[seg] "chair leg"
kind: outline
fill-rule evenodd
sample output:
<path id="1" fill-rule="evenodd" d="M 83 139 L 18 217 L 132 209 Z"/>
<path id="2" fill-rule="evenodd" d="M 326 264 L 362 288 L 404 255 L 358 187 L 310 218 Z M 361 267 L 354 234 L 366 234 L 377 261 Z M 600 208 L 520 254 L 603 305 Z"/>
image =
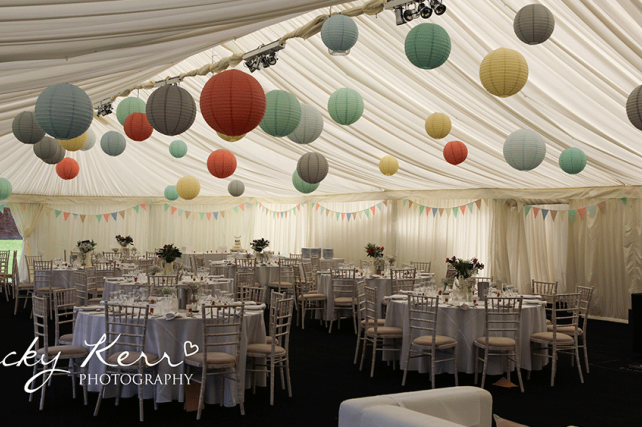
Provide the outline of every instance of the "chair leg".
<path id="1" fill-rule="evenodd" d="M 362 329 L 360 327 L 357 333 L 357 338 L 355 354 L 354 360 L 353 364 L 357 364 L 358 358 L 359 349 L 360 345 Z"/>
<path id="2" fill-rule="evenodd" d="M 204 399 L 204 395 L 206 383 L 206 377 L 207 367 L 203 365 L 202 369 L 201 380 L 201 385 L 199 393 L 199 399 L 197 415 L 197 420 L 200 420 L 202 409 Z M 220 396 L 221 399 L 223 399 L 223 396 Z"/>
<path id="3" fill-rule="evenodd" d="M 555 386 L 554 385 L 554 380 L 556 372 L 557 362 L 557 349 L 555 345 L 553 345 L 552 354 L 552 362 L 551 381 L 551 387 Z"/>
<path id="4" fill-rule="evenodd" d="M 292 395 L 292 390 L 290 372 L 289 361 L 289 357 L 287 358 L 285 362 L 285 368 L 287 383 L 288 395 L 291 399 Z"/>
<path id="5" fill-rule="evenodd" d="M 582 335 L 582 344 L 584 356 L 585 365 L 586 369 L 586 373 L 590 373 L 589 368 L 588 355 L 587 351 L 587 347 L 586 336 L 584 335 Z"/>
<path id="6" fill-rule="evenodd" d="M 406 361 L 403 378 L 402 379 L 402 386 L 405 386 L 407 375 L 407 374 L 409 367 L 409 362 L 410 356 L 412 349 L 412 344 L 411 342 L 407 353 Z"/>
<path id="7" fill-rule="evenodd" d="M 274 404 L 275 374 L 275 362 L 274 358 L 271 358 L 270 365 L 270 405 L 273 406 Z"/>
<path id="8" fill-rule="evenodd" d="M 46 391 L 47 383 L 47 376 L 45 375 L 43 375 L 43 384 L 41 390 L 41 396 L 39 409 L 42 410 L 44 409 L 44 404 Z"/>
<path id="9" fill-rule="evenodd" d="M 476 385 L 478 382 L 478 374 L 479 354 L 479 347 L 475 345 L 474 348 L 474 384 Z"/>
<path id="10" fill-rule="evenodd" d="M 241 413 L 241 415 L 245 415 L 244 404 L 244 388 L 245 390 L 244 384 L 241 383 L 240 374 L 240 373 L 237 366 L 237 368 L 235 368 L 237 381 L 238 393 L 238 397 Z"/>
<path id="11" fill-rule="evenodd" d="M 457 346 L 455 346 L 453 351 L 454 355 L 454 370 L 455 382 L 455 386 L 458 386 L 458 374 L 457 355 L 458 355 Z"/>
<path id="12" fill-rule="evenodd" d="M 97 416 L 99 411 L 103 396 L 104 392 L 104 389 L 105 385 L 101 383 L 101 387 L 99 393 L 97 402 L 93 416 Z"/>
<path id="13" fill-rule="evenodd" d="M 301 309 L 301 323 L 302 329 L 305 329 L 305 318 L 306 310 L 305 301 L 303 301 Z"/>
<path id="14" fill-rule="evenodd" d="M 581 383 L 584 383 L 581 365 L 580 361 L 579 350 L 576 344 L 575 349 L 574 356 L 577 362 L 577 366 L 579 375 L 580 377 Z"/>
<path id="15" fill-rule="evenodd" d="M 88 404 L 88 386 L 87 375 L 88 369 L 86 366 L 81 370 L 82 374 L 84 374 L 85 382 L 82 384 L 83 390 L 84 405 L 87 406 Z"/>
<path id="16" fill-rule="evenodd" d="M 483 367 L 482 376 L 481 387 L 483 390 L 485 383 L 485 379 L 487 371 L 489 347 L 487 346 L 483 347 L 484 355 Z M 486 344 L 490 344 L 487 341 Z"/>
<path id="17" fill-rule="evenodd" d="M 143 388 L 142 381 L 141 381 L 138 386 L 138 390 L 139 408 L 139 418 L 140 422 L 144 422 L 144 414 L 143 409 L 144 411 L 143 404 Z M 118 377 L 119 383 L 119 388 L 121 383 L 122 383 Z"/>
<path id="18" fill-rule="evenodd" d="M 361 371 L 363 367 L 366 353 L 368 340 L 365 328 L 364 331 L 364 340 L 361 359 L 359 370 Z"/>
<path id="19" fill-rule="evenodd" d="M 377 340 L 377 336 L 375 335 L 373 339 L 373 348 L 372 355 L 371 372 L 370 376 L 372 377 L 374 376 L 375 362 L 376 358 Z"/>
<path id="20" fill-rule="evenodd" d="M 517 373 L 518 378 L 521 392 L 523 393 L 524 392 L 524 388 L 521 373 L 521 365 L 519 353 L 518 354 L 519 349 L 515 346 L 515 366 Z"/>

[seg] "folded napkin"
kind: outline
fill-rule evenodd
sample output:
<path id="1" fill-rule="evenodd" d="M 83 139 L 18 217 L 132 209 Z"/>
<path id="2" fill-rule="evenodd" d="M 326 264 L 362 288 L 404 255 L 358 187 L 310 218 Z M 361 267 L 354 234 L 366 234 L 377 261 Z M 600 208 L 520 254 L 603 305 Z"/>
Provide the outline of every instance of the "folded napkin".
<path id="1" fill-rule="evenodd" d="M 165 314 L 164 319 L 170 321 L 170 320 L 174 320 L 176 318 L 180 318 L 182 317 L 179 313 L 169 312 Z"/>
<path id="2" fill-rule="evenodd" d="M 467 309 L 471 308 L 471 304 L 470 306 L 469 303 L 465 302 L 461 302 L 460 304 L 459 302 L 459 308 L 463 310 L 467 310 Z"/>
<path id="3" fill-rule="evenodd" d="M 77 307 L 78 311 L 87 312 L 95 311 L 99 311 L 104 310 L 104 306 L 100 305 L 90 305 L 92 306 L 87 306 Z"/>
<path id="4" fill-rule="evenodd" d="M 265 303 L 261 303 L 261 304 L 250 305 L 246 305 L 245 309 L 254 311 L 263 310 L 266 308 L 266 304 Z"/>
<path id="5" fill-rule="evenodd" d="M 408 299 L 408 295 L 394 294 L 396 295 L 388 296 L 384 296 L 384 298 L 383 299 L 387 301 L 392 300 L 406 300 Z"/>
<path id="6" fill-rule="evenodd" d="M 523 304 L 538 305 L 546 305 L 546 301 L 545 301 L 538 299 L 528 299 L 524 298 L 523 300 Z"/>
<path id="7" fill-rule="evenodd" d="M 254 301 L 246 301 L 245 300 L 244 305 L 248 306 L 249 305 L 254 305 L 258 304 Z"/>

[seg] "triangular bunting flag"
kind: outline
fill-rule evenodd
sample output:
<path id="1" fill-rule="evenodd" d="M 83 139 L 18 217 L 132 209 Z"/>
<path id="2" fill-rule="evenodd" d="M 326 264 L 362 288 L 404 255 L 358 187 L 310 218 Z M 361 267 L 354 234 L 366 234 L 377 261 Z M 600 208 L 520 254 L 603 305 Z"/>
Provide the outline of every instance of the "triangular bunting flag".
<path id="1" fill-rule="evenodd" d="M 58 210 L 54 210 L 55 216 L 57 218 L 59 217 L 62 212 L 63 211 Z"/>
<path id="2" fill-rule="evenodd" d="M 487 199 L 483 199 L 485 205 L 488 206 L 489 200 Z M 498 200 L 496 199 L 492 199 L 496 202 Z"/>
<path id="3" fill-rule="evenodd" d="M 286 211 L 282 212 L 282 215 L 286 218 L 287 218 L 289 211 Z"/>
<path id="4" fill-rule="evenodd" d="M 214 212 L 212 213 L 214 216 L 216 221 L 218 218 L 218 212 Z"/>
<path id="5" fill-rule="evenodd" d="M 139 209 L 140 205 L 136 205 L 138 206 L 134 206 L 133 209 L 137 212 L 135 213 L 139 213 Z"/>
<path id="6" fill-rule="evenodd" d="M 454 207 L 453 206 L 452 211 L 455 217 L 456 218 L 459 211 L 459 207 Z"/>
<path id="7" fill-rule="evenodd" d="M 126 211 L 127 214 L 130 215 L 132 214 L 133 210 L 133 208 L 128 208 Z"/>
<path id="8" fill-rule="evenodd" d="M 589 215 L 592 219 L 595 216 L 596 206 L 597 205 L 592 205 L 587 207 Z"/>
<path id="9" fill-rule="evenodd" d="M 180 209 L 178 209 L 178 215 L 181 216 L 183 214 L 184 210 Z"/>
<path id="10" fill-rule="evenodd" d="M 210 212 L 208 212 L 205 214 L 208 220 L 211 220 L 212 213 Z"/>
<path id="11" fill-rule="evenodd" d="M 77 219 L 78 218 L 78 214 L 77 213 L 73 213 L 74 219 Z M 1 210 L 0 213 L 2 213 Z"/>
<path id="12" fill-rule="evenodd" d="M 463 205 L 458 208 L 460 209 L 462 214 L 465 214 L 466 205 Z"/>
<path id="13" fill-rule="evenodd" d="M 433 208 L 431 209 L 432 211 L 433 217 L 435 217 L 438 210 L 437 208 Z"/>
<path id="14" fill-rule="evenodd" d="M 175 207 L 171 207 L 171 214 L 173 215 L 177 210 L 177 208 Z"/>
<path id="15" fill-rule="evenodd" d="M 383 203 L 387 208 L 387 204 L 388 204 L 386 199 L 385 201 L 384 199 Z"/>
<path id="16" fill-rule="evenodd" d="M 472 202 L 468 204 L 467 205 L 469 212 L 470 213 L 472 213 L 474 204 L 476 203 Z"/>
<path id="17" fill-rule="evenodd" d="M 376 207 L 380 209 L 378 210 L 382 210 L 382 205 L 384 204 L 380 203 L 379 203 L 375 206 L 378 206 Z"/>
<path id="18" fill-rule="evenodd" d="M 316 210 L 317 210 L 322 206 L 318 203 L 316 203 L 315 211 Z"/>
<path id="19" fill-rule="evenodd" d="M 225 211 L 220 211 L 220 214 L 223 219 L 225 216 Z"/>
<path id="20" fill-rule="evenodd" d="M 537 218 L 537 216 L 540 210 L 540 208 L 535 208 L 534 206 L 533 210 L 534 214 L 534 218 Z"/>
<path id="21" fill-rule="evenodd" d="M 63 212 L 64 219 L 66 222 L 68 218 L 70 214 L 71 213 L 66 212 Z"/>
<path id="22" fill-rule="evenodd" d="M 506 204 L 506 203 L 508 199 L 503 199 L 503 200 L 502 204 Z"/>
<path id="23" fill-rule="evenodd" d="M 245 205 L 243 204 L 238 206 L 240 207 L 242 211 L 245 211 Z"/>
<path id="24" fill-rule="evenodd" d="M 439 208 L 438 210 L 441 218 L 442 215 L 443 216 L 444 209 L 443 208 Z"/>
<path id="25" fill-rule="evenodd" d="M 81 222 L 84 223 L 86 216 L 87 215 L 80 215 Z"/>
<path id="26" fill-rule="evenodd" d="M 124 211 L 120 211 L 119 214 L 121 217 L 122 218 L 124 219 L 125 215 L 125 211 L 123 210 Z"/>
<path id="27" fill-rule="evenodd" d="M 341 220 L 344 220 L 346 216 L 346 214 L 345 213 L 341 213 Z"/>
<path id="28" fill-rule="evenodd" d="M 203 212 L 199 212 L 200 219 L 203 220 L 205 216 L 205 213 Z"/>
<path id="29" fill-rule="evenodd" d="M 238 213 L 238 207 L 234 207 L 233 210 L 236 212 L 234 213 Z"/>
<path id="30" fill-rule="evenodd" d="M 102 215 L 98 214 L 100 215 L 95 215 L 96 220 L 100 223 L 101 219 L 102 219 Z"/>
<path id="31" fill-rule="evenodd" d="M 103 214 L 104 217 L 106 222 L 110 221 L 109 220 L 110 214 Z"/>
<path id="32" fill-rule="evenodd" d="M 140 204 L 141 207 L 145 210 L 146 210 L 146 204 Z"/>
<path id="33" fill-rule="evenodd" d="M 408 207 L 411 208 L 412 208 L 413 202 L 409 200 L 408 203 Z"/>
<path id="34" fill-rule="evenodd" d="M 296 207 L 292 209 L 293 214 L 296 215 L 297 209 L 296 211 Z"/>
<path id="35" fill-rule="evenodd" d="M 164 210 L 167 211 L 170 206 L 171 205 L 165 204 L 164 206 Z"/>
<path id="36" fill-rule="evenodd" d="M 352 216 L 352 215 L 351 213 L 347 213 L 347 218 L 349 222 L 350 220 Z"/>
<path id="37" fill-rule="evenodd" d="M 577 211 L 579 214 L 581 219 L 583 220 L 585 216 L 586 210 L 586 208 L 579 208 L 581 209 L 577 209 Z"/>
<path id="38" fill-rule="evenodd" d="M 364 210 L 364 212 L 366 216 L 367 217 L 369 218 L 370 211 L 371 210 L 368 209 Z"/>
<path id="39" fill-rule="evenodd" d="M 524 215 L 527 216 L 530 211 L 532 207 L 533 206 L 528 205 L 524 205 Z"/>
<path id="40" fill-rule="evenodd" d="M 112 218 L 115 220 L 117 220 L 117 217 L 118 213 L 116 212 L 112 212 L 114 213 L 111 213 Z"/>
<path id="41" fill-rule="evenodd" d="M 446 212 L 447 217 L 450 217 L 451 211 L 452 210 L 448 208 L 444 208 L 445 214 Z"/>
<path id="42" fill-rule="evenodd" d="M 548 215 L 549 211 L 550 210 L 545 209 L 541 209 L 543 220 L 545 220 L 547 215 Z"/>
<path id="43" fill-rule="evenodd" d="M 339 220 L 340 214 L 341 213 L 337 212 L 335 214 L 336 219 Z"/>
<path id="44" fill-rule="evenodd" d="M 620 199 L 625 206 L 627 203 L 627 198 L 620 198 Z"/>
<path id="45" fill-rule="evenodd" d="M 558 211 L 554 210 L 552 211 L 551 212 L 551 213 L 553 221 L 555 221 L 556 216 L 557 216 Z"/>
<path id="46" fill-rule="evenodd" d="M 474 202 L 479 210 L 480 208 L 481 210 L 481 205 L 482 201 L 480 198 L 479 200 L 477 200 Z"/>
<path id="47" fill-rule="evenodd" d="M 300 212 L 301 208 L 301 204 L 299 204 L 296 206 L 297 210 L 299 210 Z"/>
<path id="48" fill-rule="evenodd" d="M 373 215 L 375 214 L 376 210 L 376 206 L 372 206 L 371 208 L 370 206 L 370 210 L 371 210 Z"/>
<path id="49" fill-rule="evenodd" d="M 569 217 L 571 221 L 574 221 L 575 215 L 576 214 L 576 210 L 569 210 L 568 213 Z"/>
<path id="50" fill-rule="evenodd" d="M 321 207 L 321 212 L 322 214 L 325 210 L 325 208 L 323 207 Z"/>
<path id="51" fill-rule="evenodd" d="M 600 211 L 602 214 L 606 213 L 606 201 L 604 201 L 596 205 L 599 207 Z"/>
<path id="52" fill-rule="evenodd" d="M 419 207 L 419 214 L 422 215 L 425 208 L 425 206 L 421 205 Z"/>

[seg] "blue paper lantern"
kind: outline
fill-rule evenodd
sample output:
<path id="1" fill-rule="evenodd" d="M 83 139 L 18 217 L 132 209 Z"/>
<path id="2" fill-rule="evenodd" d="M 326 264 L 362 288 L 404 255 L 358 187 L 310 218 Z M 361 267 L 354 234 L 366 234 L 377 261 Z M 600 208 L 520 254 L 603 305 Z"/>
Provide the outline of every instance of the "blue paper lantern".
<path id="1" fill-rule="evenodd" d="M 289 139 L 299 144 L 309 144 L 318 138 L 322 132 L 324 123 L 322 115 L 317 109 L 310 105 L 305 104 L 301 104 L 302 111 L 302 115 L 300 123 L 293 133 L 288 135 Z"/>
<path id="2" fill-rule="evenodd" d="M 514 168 L 521 171 L 526 171 L 534 169 L 542 163 L 546 153 L 546 145 L 543 138 L 537 133 L 531 130 L 523 129 L 516 131 L 509 135 L 504 144 L 503 149 L 504 156 L 507 162 Z"/>
<path id="3" fill-rule="evenodd" d="M 0 200 L 4 200 L 8 198 L 11 194 L 12 192 L 12 188 L 11 184 L 8 180 L 4 178 L 0 178 Z"/>
<path id="4" fill-rule="evenodd" d="M 26 144 L 35 144 L 44 138 L 45 133 L 38 124 L 36 120 L 34 112 L 23 111 L 15 117 L 12 123 L 12 130 L 15 137 L 20 141 Z"/>
<path id="5" fill-rule="evenodd" d="M 179 196 L 179 195 L 176 189 L 176 185 L 169 185 L 165 188 L 164 192 L 164 196 L 170 201 L 178 200 Z"/>
<path id="6" fill-rule="evenodd" d="M 169 151 L 172 156 L 176 158 L 180 158 L 184 157 L 187 153 L 188 149 L 187 145 L 184 141 L 180 140 L 176 140 L 171 143 L 169 147 Z"/>
<path id="7" fill-rule="evenodd" d="M 277 137 L 282 137 L 290 134 L 295 131 L 301 120 L 302 111 L 300 103 L 293 94 L 283 90 L 274 90 L 266 93 L 266 110 L 262 120 L 259 125 L 267 134 Z"/>
<path id="8" fill-rule="evenodd" d="M 304 181 L 300 178 L 296 170 L 295 170 L 292 176 L 292 182 L 295 188 L 301 193 L 308 194 L 314 191 L 319 187 L 320 183 L 311 184 Z"/>
<path id="9" fill-rule="evenodd" d="M 116 111 L 116 116 L 120 124 L 124 126 L 126 120 L 129 115 L 136 112 L 139 113 L 146 113 L 146 103 L 142 100 L 138 98 L 134 97 L 128 97 L 119 102 Z"/>
<path id="10" fill-rule="evenodd" d="M 235 197 L 239 197 L 240 196 L 244 193 L 245 187 L 242 181 L 238 180 L 234 180 L 230 182 L 228 186 L 228 190 L 229 194 Z"/>
<path id="11" fill-rule="evenodd" d="M 585 167 L 587 163 L 587 159 L 585 154 L 580 148 L 572 147 L 564 150 L 561 154 L 559 158 L 559 165 L 562 170 L 569 174 L 576 174 L 581 172 Z"/>
<path id="12" fill-rule="evenodd" d="M 89 96 L 79 87 L 66 83 L 61 83 L 46 88 L 39 96 L 36 102 L 35 109 L 35 117 L 40 127 L 48 134 L 57 139 L 62 139 L 66 140 L 78 137 L 87 131 L 90 126 L 93 119 L 93 107 Z"/>
<path id="13" fill-rule="evenodd" d="M 350 49 L 355 45 L 358 39 L 358 28 L 355 22 L 348 16 L 338 14 L 330 17 L 323 25 L 321 31 L 322 42 L 326 45 L 331 55 L 339 55 L 341 56 L 349 54 Z"/>
<path id="14" fill-rule="evenodd" d="M 126 140 L 124 136 L 120 133 L 116 131 L 108 131 L 102 136 L 101 141 L 101 147 L 103 151 L 107 154 L 111 156 L 117 156 L 123 153 L 126 147 Z"/>
<path id="15" fill-rule="evenodd" d="M 95 144 L 96 140 L 96 134 L 91 128 L 87 130 L 87 141 L 84 147 L 79 150 L 83 151 L 87 151 L 92 148 Z"/>
<path id="16" fill-rule="evenodd" d="M 350 125 L 356 122 L 361 116 L 364 110 L 364 104 L 361 95 L 355 90 L 347 88 L 341 88 L 334 92 L 330 97 L 328 103 L 328 111 L 332 119 L 336 122 L 343 125 Z"/>

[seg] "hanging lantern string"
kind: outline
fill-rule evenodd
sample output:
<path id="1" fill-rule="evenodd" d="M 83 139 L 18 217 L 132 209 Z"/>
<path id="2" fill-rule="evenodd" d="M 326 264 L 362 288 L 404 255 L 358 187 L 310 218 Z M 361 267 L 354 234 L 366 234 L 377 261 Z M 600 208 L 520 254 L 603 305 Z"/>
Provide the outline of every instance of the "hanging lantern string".
<path id="1" fill-rule="evenodd" d="M 187 77 L 203 76 L 213 73 L 215 74 L 223 71 L 230 67 L 235 67 L 243 61 L 243 57 L 246 53 L 235 53 L 230 56 L 223 58 L 216 62 L 205 65 L 200 68 L 183 73 L 171 80 L 174 81 L 181 81 Z M 285 45 L 286 41 L 293 38 L 300 38 L 307 39 L 319 33 L 324 23 L 332 15 L 328 14 L 318 16 L 303 26 L 285 35 L 279 39 L 281 45 Z M 334 14 L 341 14 L 350 17 L 355 17 L 363 14 L 370 15 L 375 15 L 383 11 L 386 0 L 368 0 L 361 6 L 354 7 Z M 114 101 L 120 97 L 127 97 L 133 90 L 147 89 L 151 89 L 155 87 L 158 82 L 150 80 L 112 96 L 109 100 Z"/>

